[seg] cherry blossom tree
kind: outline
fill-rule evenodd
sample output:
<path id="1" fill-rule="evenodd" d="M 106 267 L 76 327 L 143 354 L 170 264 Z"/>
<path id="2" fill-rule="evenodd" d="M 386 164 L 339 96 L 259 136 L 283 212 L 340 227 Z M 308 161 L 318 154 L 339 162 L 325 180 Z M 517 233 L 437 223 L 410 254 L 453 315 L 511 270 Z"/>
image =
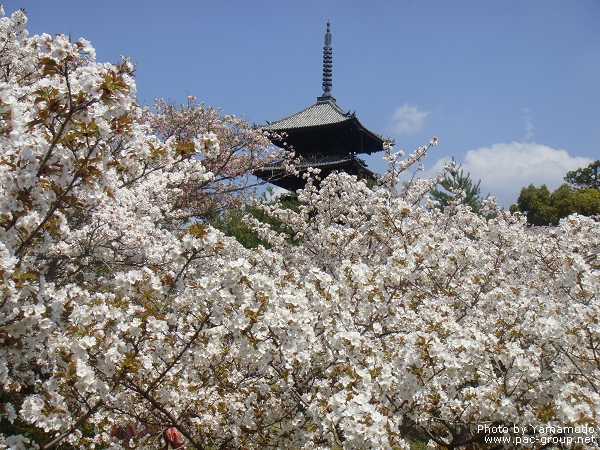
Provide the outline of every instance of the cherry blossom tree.
<path id="1" fill-rule="evenodd" d="M 50 449 L 65 440 L 75 446 L 109 438 L 112 425 L 142 419 L 158 400 L 154 389 L 163 390 L 167 374 L 180 385 L 175 368 L 205 328 L 214 327 L 205 314 L 184 301 L 178 307 L 175 298 L 187 290 L 188 278 L 197 270 L 208 277 L 223 264 L 217 257 L 239 247 L 212 229 L 197 224 L 166 229 L 165 222 L 183 224 L 190 213 L 173 207 L 172 200 L 185 195 L 184 186 L 209 186 L 216 178 L 202 162 L 219 154 L 219 142 L 211 131 L 195 137 L 191 148 L 173 136 L 156 136 L 145 122 L 143 112 L 136 105 L 131 63 L 126 60 L 117 65 L 96 63 L 93 48 L 83 39 L 73 43 L 65 36 L 27 36 L 23 11 L 1 19 L 3 43 L 0 64 L 3 70 L 0 103 L 1 121 L 1 271 L 2 275 L 0 381 L 3 387 L 2 406 L 7 422 L 29 426 L 25 435 L 4 436 L 5 445 L 12 447 L 35 445 Z M 176 427 L 194 444 L 194 439 L 161 399 L 160 416 L 146 419 L 144 438 L 159 441 L 162 429 Z M 149 335 L 156 335 L 165 348 L 139 366 L 141 353 Z M 139 382 L 134 379 L 142 366 L 148 370 Z M 256 132 L 255 142 L 265 138 Z M 178 323 L 181 313 L 186 324 Z"/>
<path id="2" fill-rule="evenodd" d="M 231 204 L 235 172 L 218 171 L 226 161 L 240 160 L 249 168 L 263 157 L 226 140 L 238 132 L 262 149 L 264 135 L 198 104 L 153 113 L 136 106 L 132 63 L 99 64 L 88 41 L 71 42 L 66 36 L 27 36 L 23 11 L 0 19 L 0 311 L 0 448 L 162 448 L 166 446 L 192 448 L 410 448 L 407 438 L 416 436 L 433 449 L 494 448 L 486 439 L 498 435 L 531 439 L 529 448 L 546 448 L 547 439 L 589 437 L 583 427 L 600 428 L 600 333 L 600 223 L 574 214 L 550 230 L 529 229 L 522 218 L 500 210 L 488 199 L 482 207 L 495 216 L 477 215 L 458 201 L 441 211 L 427 203 L 430 191 L 443 177 L 399 184 L 399 174 L 416 164 L 429 150 L 426 145 L 405 158 L 388 146 L 385 157 L 391 167 L 374 187 L 341 172 L 318 181 L 318 170 L 309 171 L 298 211 L 274 204 L 261 207 L 279 226 L 246 219 L 270 248 L 247 249 L 204 222 L 187 220 L 213 208 Z M 185 127 L 178 120 L 197 116 L 201 124 Z M 198 189 L 200 195 L 188 205 L 190 192 Z"/>
<path id="3" fill-rule="evenodd" d="M 255 222 L 255 226 L 282 256 L 286 270 L 300 270 L 309 300 L 306 307 L 314 313 L 313 351 L 306 356 L 314 373 L 327 374 L 311 381 L 311 398 L 324 434 L 343 447 L 384 448 L 402 444 L 401 437 L 416 433 L 436 448 L 488 448 L 489 429 L 504 430 L 514 438 L 529 438 L 533 448 L 542 448 L 544 440 L 566 435 L 574 438 L 583 425 L 597 428 L 599 361 L 597 323 L 599 280 L 600 223 L 574 214 L 547 233 L 531 233 L 522 220 L 500 210 L 488 201 L 484 202 L 495 218 L 488 220 L 457 201 L 453 208 L 443 212 L 414 203 L 414 199 L 435 184 L 436 180 L 405 186 L 404 190 L 372 189 L 343 173 L 323 180 L 319 191 L 309 184 L 299 197 L 306 204 L 299 213 L 272 207 L 270 212 L 280 218 L 293 233 L 284 237 Z M 295 368 L 301 380 L 306 366 L 302 359 Z M 301 245 L 289 245 L 288 237 L 295 238 Z M 419 151 L 407 159 L 418 159 Z M 540 434 L 539 429 L 556 430 Z"/>
<path id="4" fill-rule="evenodd" d="M 188 217 L 203 218 L 226 210 L 239 209 L 256 195 L 256 187 L 263 182 L 252 175 L 254 171 L 282 156 L 281 151 L 275 151 L 266 134 L 250 127 L 244 119 L 229 115 L 225 115 L 220 111 L 197 103 L 195 97 L 189 95 L 187 104 L 176 105 L 161 99 L 157 100 L 152 110 L 148 108 L 143 109 L 142 122 L 148 124 L 153 132 L 161 137 L 163 141 L 174 139 L 182 158 L 198 154 L 200 149 L 206 146 L 207 151 L 200 151 L 203 165 L 213 175 L 210 183 L 204 184 L 192 183 L 181 186 L 182 194 L 173 201 L 174 208 L 184 211 Z"/>

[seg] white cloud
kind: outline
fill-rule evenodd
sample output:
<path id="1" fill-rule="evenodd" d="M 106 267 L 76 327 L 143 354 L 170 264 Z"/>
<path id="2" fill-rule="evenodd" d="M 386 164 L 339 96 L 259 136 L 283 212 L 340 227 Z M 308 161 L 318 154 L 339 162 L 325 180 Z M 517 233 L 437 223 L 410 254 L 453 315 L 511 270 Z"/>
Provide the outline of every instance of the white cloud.
<path id="1" fill-rule="evenodd" d="M 414 106 L 406 103 L 394 112 L 392 119 L 394 123 L 394 130 L 398 133 L 412 134 L 422 129 L 424 120 L 431 112 L 419 111 L 417 106 Z"/>
<path id="2" fill-rule="evenodd" d="M 519 195 L 521 188 L 533 183 L 536 187 L 544 183 L 551 191 L 564 182 L 563 178 L 568 171 L 587 166 L 593 160 L 583 157 L 571 157 L 566 150 L 559 150 L 540 144 L 525 142 L 513 142 L 511 143 L 499 143 L 467 152 L 463 161 L 459 161 L 465 173 L 469 172 L 472 180 L 477 181 L 481 179 L 481 190 L 483 197 L 488 193 L 497 197 L 498 203 L 506 208 L 511 204 L 515 203 Z M 426 173 L 430 176 L 442 170 L 444 165 L 450 158 L 438 160 L 432 169 Z"/>

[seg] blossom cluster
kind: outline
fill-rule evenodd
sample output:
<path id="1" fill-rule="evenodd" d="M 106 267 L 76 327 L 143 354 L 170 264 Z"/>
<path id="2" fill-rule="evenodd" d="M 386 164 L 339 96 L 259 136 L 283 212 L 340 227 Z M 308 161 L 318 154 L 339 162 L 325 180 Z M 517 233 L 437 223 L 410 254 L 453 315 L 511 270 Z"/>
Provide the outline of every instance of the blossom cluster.
<path id="1" fill-rule="evenodd" d="M 195 97 L 189 95 L 187 104 L 176 105 L 158 98 L 152 109 L 143 108 L 141 122 L 149 126 L 152 133 L 161 137 L 163 141 L 172 142 L 176 145 L 180 158 L 187 159 L 192 154 L 202 161 L 202 165 L 212 174 L 212 178 L 206 183 L 189 182 L 182 185 L 181 195 L 172 200 L 180 215 L 187 218 L 196 217 L 204 217 L 230 209 L 240 208 L 255 196 L 258 183 L 252 173 L 266 164 L 280 157 L 282 152 L 275 152 L 266 134 L 250 127 L 244 119 L 229 115 L 225 115 L 219 110 L 197 103 Z"/>
<path id="2" fill-rule="evenodd" d="M 243 176 L 267 156 L 265 136 L 236 119 L 194 103 L 182 111 L 160 102 L 154 113 L 136 106 L 132 63 L 99 64 L 88 41 L 71 42 L 66 36 L 27 36 L 23 12 L 0 18 L 0 271 L 0 448 L 53 448 L 66 443 L 76 448 L 164 448 L 165 441 L 188 448 L 410 448 L 409 436 L 428 442 L 429 448 L 485 448 L 481 425 L 526 430 L 600 426 L 600 223 L 574 214 L 545 232 L 532 233 L 522 218 L 499 210 L 490 220 L 457 203 L 443 211 L 423 204 L 436 179 L 398 184 L 398 173 L 411 169 L 428 151 L 424 146 L 403 161 L 388 149 L 389 170 L 374 187 L 343 172 L 318 181 L 309 175 L 298 212 L 271 203 L 262 209 L 284 225 L 278 228 L 247 218 L 269 248 L 247 249 L 199 219 L 216 202 L 222 207 L 235 204 L 235 192 L 246 186 Z"/>

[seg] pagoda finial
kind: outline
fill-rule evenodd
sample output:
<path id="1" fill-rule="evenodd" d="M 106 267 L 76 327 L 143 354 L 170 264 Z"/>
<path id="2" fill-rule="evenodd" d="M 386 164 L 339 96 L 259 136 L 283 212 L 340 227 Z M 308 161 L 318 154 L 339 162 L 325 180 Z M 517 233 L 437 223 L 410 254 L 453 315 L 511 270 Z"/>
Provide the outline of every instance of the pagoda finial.
<path id="1" fill-rule="evenodd" d="M 331 41 L 330 24 L 328 20 L 327 27 L 327 31 L 325 35 L 325 44 L 323 52 L 323 81 L 322 85 L 323 89 L 323 93 L 322 97 L 331 97 L 332 79 L 332 52 Z"/>

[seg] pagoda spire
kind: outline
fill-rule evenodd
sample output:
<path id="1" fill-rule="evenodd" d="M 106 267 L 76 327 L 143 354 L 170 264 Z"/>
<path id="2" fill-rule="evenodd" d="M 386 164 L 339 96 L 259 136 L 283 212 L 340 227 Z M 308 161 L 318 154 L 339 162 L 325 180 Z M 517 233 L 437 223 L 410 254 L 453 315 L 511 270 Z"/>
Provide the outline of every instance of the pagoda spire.
<path id="1" fill-rule="evenodd" d="M 325 45 L 323 51 L 323 81 L 322 83 L 323 93 L 321 97 L 318 97 L 318 101 L 323 101 L 336 100 L 331 96 L 332 82 L 332 50 L 331 43 L 332 39 L 330 29 L 330 24 L 328 20 L 327 26 L 327 30 L 325 36 Z"/>

